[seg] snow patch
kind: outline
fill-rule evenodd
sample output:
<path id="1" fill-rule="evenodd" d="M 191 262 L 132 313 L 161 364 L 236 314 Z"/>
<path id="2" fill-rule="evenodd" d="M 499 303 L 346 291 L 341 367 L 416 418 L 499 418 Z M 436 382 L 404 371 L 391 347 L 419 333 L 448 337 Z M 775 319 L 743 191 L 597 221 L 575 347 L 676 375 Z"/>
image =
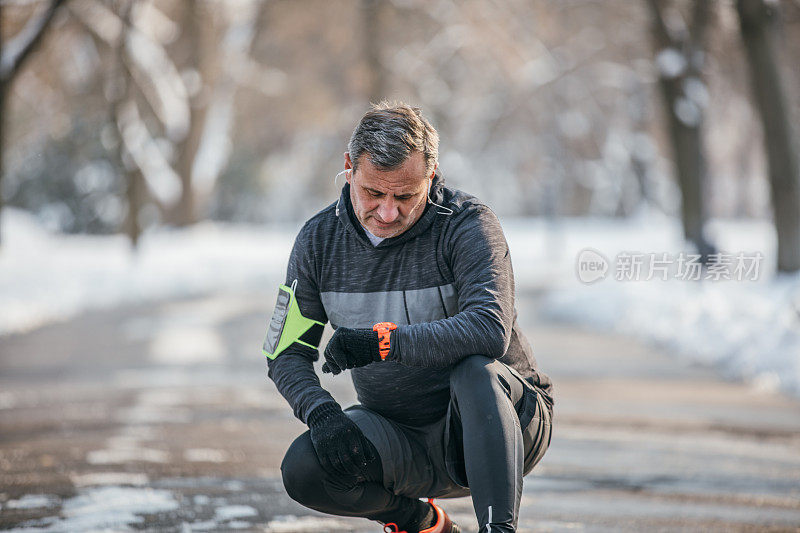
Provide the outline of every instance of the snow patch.
<path id="1" fill-rule="evenodd" d="M 206 521 L 200 521 L 189 523 L 184 523 L 182 531 L 209 531 L 218 528 L 218 523 L 212 520 L 208 520 Z"/>
<path id="2" fill-rule="evenodd" d="M 7 509 L 22 509 L 24 510 L 53 507 L 58 505 L 59 500 L 58 496 L 39 494 L 29 494 L 15 500 L 9 500 L 4 504 Z"/>
<path id="3" fill-rule="evenodd" d="M 144 523 L 144 517 L 139 515 L 153 514 L 175 510 L 180 506 L 170 491 L 138 488 L 116 487 L 103 487 L 83 490 L 79 495 L 65 501 L 62 507 L 61 516 L 34 521 L 12 531 L 27 531 L 28 527 L 44 523 L 45 527 L 38 531 L 59 532 L 114 530 L 127 530 L 129 525 Z"/>
<path id="4" fill-rule="evenodd" d="M 270 533 L 300 533 L 308 531 L 341 530 L 346 530 L 352 525 L 341 520 L 329 518 L 307 516 L 303 517 L 298 517 L 294 515 L 284 515 L 282 516 L 276 516 L 274 520 L 270 521 L 267 525 L 264 531 Z"/>
<path id="5" fill-rule="evenodd" d="M 159 513 L 178 509 L 179 505 L 170 491 L 145 488 L 104 487 L 89 490 L 65 502 L 62 513 L 65 517 L 62 521 L 63 529 L 72 531 L 105 528 L 114 528 L 129 524 L 143 523 L 144 519 L 139 515 Z"/>
<path id="6" fill-rule="evenodd" d="M 211 449 L 187 449 L 184 453 L 184 460 L 191 462 L 200 462 L 223 463 L 229 459 L 229 453 L 223 450 Z"/>
<path id="7" fill-rule="evenodd" d="M 241 481 L 237 480 L 229 480 L 223 483 L 223 487 L 227 490 L 233 492 L 238 492 L 244 490 L 245 486 Z"/>
<path id="8" fill-rule="evenodd" d="M 251 506 L 243 505 L 227 505 L 215 509 L 215 519 L 218 521 L 225 521 L 242 518 L 257 516 L 258 514 L 257 510 Z"/>
<path id="9" fill-rule="evenodd" d="M 130 462 L 168 463 L 170 457 L 167 452 L 160 450 L 145 448 L 133 448 L 127 449 L 123 448 L 115 449 L 97 450 L 89 452 L 86 457 L 87 463 L 95 465 L 120 464 L 126 464 Z"/>
<path id="10" fill-rule="evenodd" d="M 206 495 L 200 494 L 199 495 L 195 495 L 193 499 L 193 503 L 196 505 L 201 505 L 199 506 L 207 505 L 211 502 L 210 498 Z"/>

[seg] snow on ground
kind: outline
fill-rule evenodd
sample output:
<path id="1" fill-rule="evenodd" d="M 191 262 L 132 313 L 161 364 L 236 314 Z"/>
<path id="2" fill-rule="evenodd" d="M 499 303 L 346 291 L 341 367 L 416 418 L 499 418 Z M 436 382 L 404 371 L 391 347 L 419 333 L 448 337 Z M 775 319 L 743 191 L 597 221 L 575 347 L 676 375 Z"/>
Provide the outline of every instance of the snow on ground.
<path id="1" fill-rule="evenodd" d="M 259 515 L 256 509 L 247 505 L 226 505 L 215 509 L 215 519 L 218 521 L 227 521 L 239 518 L 245 518 Z"/>
<path id="2" fill-rule="evenodd" d="M 30 521 L 11 531 L 23 531 L 32 528 L 39 531 L 46 531 L 55 533 L 79 531 L 114 531 L 129 530 L 128 525 L 144 523 L 144 519 L 141 515 L 158 513 L 176 510 L 180 506 L 169 491 L 146 488 L 116 487 L 101 487 L 83 490 L 76 496 L 65 501 L 59 515 Z"/>
<path id="3" fill-rule="evenodd" d="M 81 487 L 76 496 L 62 500 L 56 495 L 26 495 L 17 500 L 11 500 L 5 504 L 11 509 L 33 509 L 49 511 L 50 515 L 26 521 L 9 531 L 18 532 L 34 530 L 55 533 L 70 533 L 78 531 L 130 531 L 146 527 L 148 531 L 160 529 L 146 523 L 146 517 L 153 517 L 157 520 L 157 515 L 178 511 L 185 496 L 167 490 L 144 487 L 103 485 Z M 211 506 L 212 519 L 183 522 L 180 531 L 225 531 L 239 529 L 253 530 L 253 524 L 245 519 L 257 519 L 259 512 L 249 505 L 229 505 L 223 497 L 212 499 L 205 495 L 197 495 L 193 497 L 194 505 Z M 290 527 L 295 522 L 277 517 L 267 527 L 267 531 L 306 531 Z M 322 526 L 343 526 L 341 521 L 321 520 Z M 296 521 L 307 525 L 314 524 L 314 519 L 310 517 Z"/>
<path id="4" fill-rule="evenodd" d="M 125 236 L 54 235 L 47 232 L 27 213 L 14 209 L 4 209 L 0 247 L 0 335 L 29 330 L 49 322 L 66 319 L 86 310 L 108 308 L 118 305 L 195 295 L 217 290 L 268 289 L 281 282 L 296 228 L 275 228 L 233 227 L 222 224 L 203 223 L 188 229 L 154 231 L 143 236 L 138 250 L 134 252 Z"/>
<path id="5" fill-rule="evenodd" d="M 15 500 L 10 500 L 5 503 L 5 507 L 9 509 L 30 509 L 47 508 L 52 507 L 58 504 L 58 498 L 50 495 L 34 494 L 29 494 Z"/>
<path id="6" fill-rule="evenodd" d="M 729 253 L 730 263 L 700 272 L 698 276 L 681 276 L 677 257 L 682 252 L 691 253 L 682 242 L 680 225 L 672 219 L 644 216 L 626 221 L 585 219 L 568 221 L 555 225 L 540 221 L 505 221 L 505 226 L 512 252 L 518 288 L 545 289 L 545 297 L 538 303 L 543 317 L 611 332 L 629 335 L 657 344 L 671 354 L 704 364 L 718 367 L 728 377 L 747 381 L 764 390 L 781 390 L 800 397 L 800 275 L 775 275 L 775 233 L 768 222 L 715 221 L 708 230 L 722 252 Z M 591 248 L 590 258 L 601 256 L 609 263 L 605 276 L 587 284 L 578 279 L 579 253 Z M 634 255 L 642 259 L 640 281 L 626 279 Z M 758 263 L 758 272 L 735 272 L 739 253 L 748 268 Z M 664 259 L 666 272 L 655 269 L 651 280 L 649 265 Z M 760 262 L 756 260 L 758 252 L 764 257 Z M 651 253 L 656 255 L 656 262 L 652 263 Z"/>
<path id="7" fill-rule="evenodd" d="M 328 517 L 319 517 L 311 516 L 299 517 L 292 515 L 282 515 L 276 517 L 268 523 L 264 531 L 268 533 L 294 533 L 310 531 L 326 531 L 334 529 L 346 529 L 350 524 L 341 520 Z"/>
<path id="8" fill-rule="evenodd" d="M 544 317 L 630 335 L 657 343 L 677 356 L 720 367 L 728 376 L 752 381 L 761 388 L 784 390 L 800 397 L 800 276 L 774 276 L 775 235 L 767 221 L 716 221 L 709 231 L 722 251 L 754 257 L 755 252 L 763 255 L 756 280 L 678 280 L 676 256 L 686 250 L 676 220 L 644 214 L 631 220 L 575 219 L 552 221 L 541 219 L 505 219 L 503 223 L 511 248 L 519 291 L 533 290 L 545 294 L 538 304 Z M 162 229 L 144 234 L 139 249 L 133 253 L 125 236 L 70 236 L 49 234 L 28 214 L 14 209 L 4 209 L 0 253 L 0 335 L 23 331 L 91 309 L 228 290 L 271 291 L 283 278 L 290 248 L 299 225 L 262 227 L 204 223 L 188 229 Z M 584 257 L 606 264 L 605 276 L 587 285 L 578 278 L 578 256 L 585 249 Z M 644 259 L 639 281 L 616 280 L 625 259 L 621 252 Z M 667 280 L 648 280 L 649 254 L 668 254 L 667 271 L 656 272 L 655 279 L 665 275 Z"/>

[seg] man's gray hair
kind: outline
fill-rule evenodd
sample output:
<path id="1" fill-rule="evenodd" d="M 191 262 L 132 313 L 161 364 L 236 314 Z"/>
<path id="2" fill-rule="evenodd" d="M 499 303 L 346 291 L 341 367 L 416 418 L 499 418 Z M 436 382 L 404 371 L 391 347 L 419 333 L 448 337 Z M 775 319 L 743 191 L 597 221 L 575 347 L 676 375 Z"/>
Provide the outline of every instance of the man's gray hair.
<path id="1" fill-rule="evenodd" d="M 361 155 L 366 154 L 372 164 L 384 170 L 390 170 L 399 166 L 414 152 L 422 152 L 426 166 L 426 174 L 430 173 L 438 162 L 438 134 L 431 124 L 422 114 L 421 109 L 403 103 L 383 101 L 375 105 L 363 116 L 353 132 L 348 145 L 348 149 L 353 167 L 353 172 L 357 170 Z"/>

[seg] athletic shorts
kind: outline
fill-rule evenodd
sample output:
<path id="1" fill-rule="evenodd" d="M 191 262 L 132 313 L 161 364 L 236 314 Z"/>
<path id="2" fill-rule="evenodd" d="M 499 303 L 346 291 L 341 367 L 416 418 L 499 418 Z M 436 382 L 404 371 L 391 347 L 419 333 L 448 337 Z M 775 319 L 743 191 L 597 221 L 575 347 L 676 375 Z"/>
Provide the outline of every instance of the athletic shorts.
<path id="1" fill-rule="evenodd" d="M 346 412 L 376 448 L 381 458 L 383 470 L 384 486 L 395 494 L 415 498 L 452 498 L 470 495 L 465 473 L 463 453 L 463 439 L 476 438 L 481 436 L 462 435 L 460 419 L 452 397 L 446 414 L 442 419 L 424 426 L 410 426 L 398 423 L 360 405 L 349 407 Z M 510 376 L 523 382 L 523 397 L 514 405 L 523 435 L 523 446 L 525 455 L 523 471 L 526 476 L 542 458 L 551 440 L 552 406 L 544 399 L 544 393 L 513 369 L 503 364 L 506 377 Z"/>

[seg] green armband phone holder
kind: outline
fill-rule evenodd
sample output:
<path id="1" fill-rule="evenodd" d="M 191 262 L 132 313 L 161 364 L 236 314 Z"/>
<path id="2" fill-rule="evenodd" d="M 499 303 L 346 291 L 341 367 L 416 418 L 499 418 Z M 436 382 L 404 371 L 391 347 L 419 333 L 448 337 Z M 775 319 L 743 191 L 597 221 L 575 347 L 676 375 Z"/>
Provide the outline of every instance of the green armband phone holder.
<path id="1" fill-rule="evenodd" d="M 295 297 L 295 290 L 298 280 L 294 280 L 291 287 L 284 285 L 280 285 L 276 304 L 266 335 L 262 349 L 262 353 L 270 359 L 274 359 L 295 342 L 313 349 L 318 349 L 324 327 L 324 323 L 304 317 L 301 313 Z"/>

